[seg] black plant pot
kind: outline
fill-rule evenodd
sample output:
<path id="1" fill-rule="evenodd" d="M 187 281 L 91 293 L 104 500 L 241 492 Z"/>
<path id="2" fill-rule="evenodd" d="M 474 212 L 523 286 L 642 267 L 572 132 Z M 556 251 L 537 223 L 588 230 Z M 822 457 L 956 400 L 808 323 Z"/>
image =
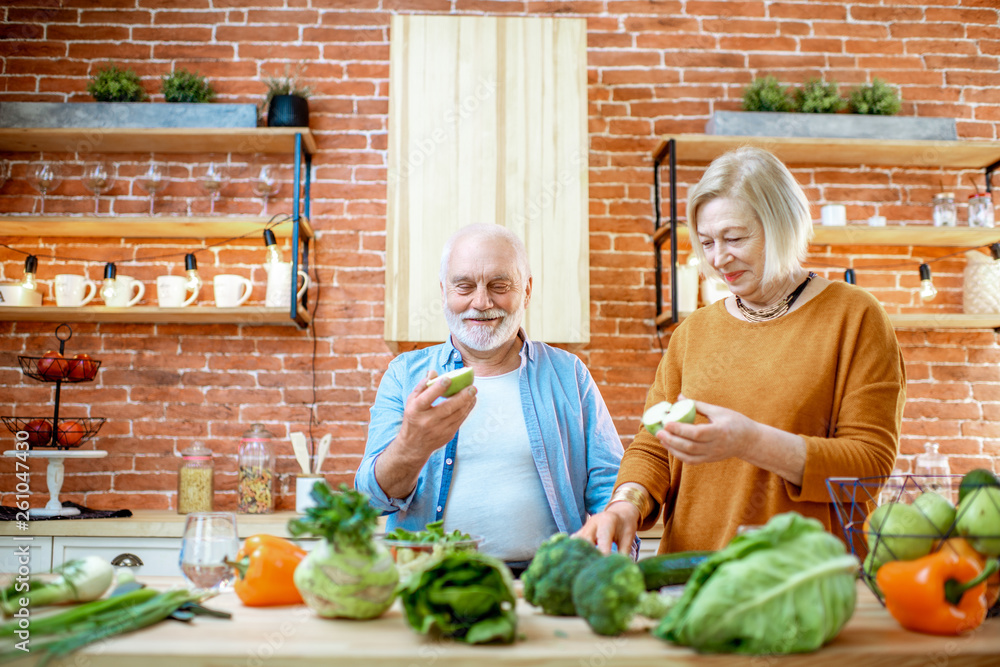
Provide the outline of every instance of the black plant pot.
<path id="1" fill-rule="evenodd" d="M 294 95 L 279 95 L 273 97 L 269 104 L 266 124 L 270 127 L 309 127 L 309 111 L 307 99 Z"/>

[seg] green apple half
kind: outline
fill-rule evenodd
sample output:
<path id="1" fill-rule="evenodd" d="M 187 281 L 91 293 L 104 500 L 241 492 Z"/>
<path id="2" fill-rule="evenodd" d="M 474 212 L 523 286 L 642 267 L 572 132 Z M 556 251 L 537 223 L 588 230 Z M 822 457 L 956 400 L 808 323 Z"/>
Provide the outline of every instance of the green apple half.
<path id="1" fill-rule="evenodd" d="M 664 401 L 656 404 L 644 412 L 642 419 L 643 426 L 653 435 L 663 428 L 664 423 L 673 422 L 694 423 L 696 415 L 695 401 L 688 399 L 684 399 L 673 404 Z"/>
<path id="2" fill-rule="evenodd" d="M 429 387 L 442 378 L 446 377 L 451 379 L 451 383 L 444 393 L 444 397 L 449 397 L 457 393 L 463 389 L 473 384 L 474 376 L 474 371 L 472 367 L 463 367 L 436 377 L 427 382 L 427 386 Z"/>

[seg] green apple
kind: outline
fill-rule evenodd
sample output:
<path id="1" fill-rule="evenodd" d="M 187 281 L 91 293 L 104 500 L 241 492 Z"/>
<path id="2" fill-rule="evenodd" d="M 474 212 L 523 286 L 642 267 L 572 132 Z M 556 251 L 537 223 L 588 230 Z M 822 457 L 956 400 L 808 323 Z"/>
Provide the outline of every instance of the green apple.
<path id="1" fill-rule="evenodd" d="M 664 401 L 656 404 L 644 412 L 642 419 L 643 426 L 653 435 L 663 428 L 664 423 L 673 422 L 694 423 L 696 415 L 695 401 L 688 399 L 683 399 L 673 404 Z"/>
<path id="2" fill-rule="evenodd" d="M 913 506 L 900 503 L 886 503 L 873 512 L 869 520 L 869 548 L 875 552 L 874 559 L 882 563 L 894 560 L 913 560 L 927 555 L 932 551 L 935 540 L 939 535 L 936 527 L 926 518 L 921 510 Z"/>
<path id="3" fill-rule="evenodd" d="M 966 538 L 976 551 L 986 556 L 993 558 L 1000 556 L 1000 488 L 984 486 L 968 494 L 959 506 L 958 513 L 957 530 L 960 535 Z"/>
<path id="4" fill-rule="evenodd" d="M 427 386 L 429 387 L 442 378 L 450 378 L 451 382 L 449 386 L 442 396 L 449 397 L 457 393 L 463 389 L 473 384 L 474 376 L 474 371 L 472 367 L 463 367 L 436 377 L 427 382 Z"/>
<path id="5" fill-rule="evenodd" d="M 985 487 L 1000 487 L 1000 481 L 992 471 L 985 469 L 974 469 L 964 475 L 960 483 L 959 492 L 959 504 L 970 494 L 980 488 Z"/>
<path id="6" fill-rule="evenodd" d="M 946 499 L 938 493 L 931 491 L 927 491 L 918 496 L 913 504 L 935 528 L 941 538 L 947 537 L 951 530 L 956 518 L 956 508 Z"/>

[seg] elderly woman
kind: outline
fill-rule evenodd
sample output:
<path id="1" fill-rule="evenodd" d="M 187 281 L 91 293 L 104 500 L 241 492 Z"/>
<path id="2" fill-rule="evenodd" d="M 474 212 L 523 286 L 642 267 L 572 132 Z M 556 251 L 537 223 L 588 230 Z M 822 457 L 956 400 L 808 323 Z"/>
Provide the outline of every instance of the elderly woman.
<path id="1" fill-rule="evenodd" d="M 591 517 L 578 534 L 596 543 L 603 552 L 630 543 L 638 528 L 650 528 L 662 513 L 664 529 L 659 553 L 722 548 L 742 525 L 760 525 L 776 514 L 791 510 L 819 520 L 831 531 L 838 527 L 825 481 L 828 477 L 889 475 L 895 462 L 905 394 L 904 364 L 891 322 L 878 302 L 863 289 L 819 277 L 802 267 L 812 230 L 807 198 L 786 167 L 768 151 L 745 146 L 717 158 L 688 196 L 688 217 L 694 251 L 704 272 L 718 275 L 728 286 L 732 296 L 692 313 L 674 332 L 647 396 L 646 407 L 683 397 L 695 400 L 699 416 L 695 424 L 669 423 L 654 436 L 641 428 L 624 454 L 612 497 L 604 511 Z"/>

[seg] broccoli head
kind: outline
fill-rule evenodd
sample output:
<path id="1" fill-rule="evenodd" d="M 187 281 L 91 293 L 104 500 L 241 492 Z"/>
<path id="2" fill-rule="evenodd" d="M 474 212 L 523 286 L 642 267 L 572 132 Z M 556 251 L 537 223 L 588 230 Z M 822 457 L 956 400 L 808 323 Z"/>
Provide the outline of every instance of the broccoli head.
<path id="1" fill-rule="evenodd" d="M 578 615 L 584 618 L 594 632 L 603 635 L 619 635 L 625 631 L 636 612 L 646 592 L 642 572 L 632 559 L 620 553 L 613 553 L 588 564 L 577 576 L 572 587 L 572 599 Z"/>
<path id="2" fill-rule="evenodd" d="M 601 554 L 594 545 L 585 540 L 571 537 L 564 533 L 557 533 L 540 545 L 530 565 L 521 576 L 524 598 L 528 603 L 541 607 L 545 614 L 561 616 L 573 616 L 577 613 L 573 603 L 572 587 L 575 576 L 593 561 L 601 559 Z"/>

